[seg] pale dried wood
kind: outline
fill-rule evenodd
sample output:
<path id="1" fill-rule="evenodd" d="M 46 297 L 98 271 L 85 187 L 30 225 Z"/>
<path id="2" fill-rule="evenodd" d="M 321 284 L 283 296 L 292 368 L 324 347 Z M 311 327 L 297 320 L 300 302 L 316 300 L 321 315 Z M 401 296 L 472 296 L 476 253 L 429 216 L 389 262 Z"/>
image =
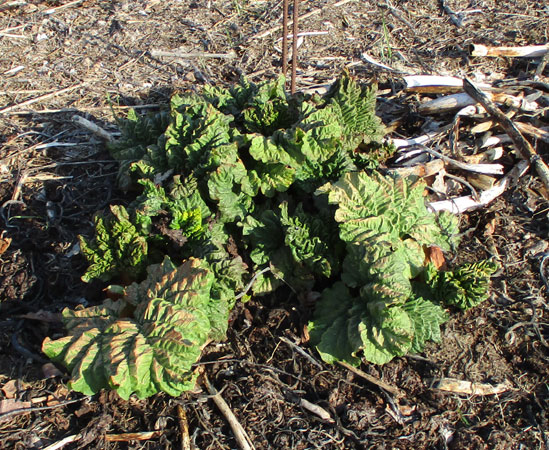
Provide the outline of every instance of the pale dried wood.
<path id="1" fill-rule="evenodd" d="M 446 211 L 455 214 L 459 214 L 471 210 L 483 207 L 490 203 L 504 192 L 511 184 L 528 170 L 529 166 L 527 161 L 521 160 L 500 180 L 489 190 L 481 192 L 478 199 L 474 199 L 471 195 L 457 198 L 429 203 L 428 207 L 435 212 Z"/>
<path id="2" fill-rule="evenodd" d="M 435 382 L 433 386 L 434 389 L 460 394 L 473 395 L 480 395 L 484 396 L 489 395 L 494 395 L 501 394 L 513 388 L 509 380 L 495 385 L 487 383 L 479 383 L 456 379 L 454 378 L 443 378 Z"/>
<path id="3" fill-rule="evenodd" d="M 466 171 L 484 174 L 495 175 L 499 175 L 503 174 L 504 167 L 500 164 L 472 164 L 459 161 L 446 156 L 434 150 L 424 146 L 424 151 L 431 154 L 436 157 L 441 159 L 448 164 L 460 169 Z"/>
<path id="4" fill-rule="evenodd" d="M 463 91 L 463 81 L 461 78 L 450 76 L 428 75 L 411 75 L 403 78 L 406 85 L 405 89 L 410 92 L 427 93 L 455 93 Z M 491 86 L 487 84 L 482 84 L 482 87 L 486 89 L 491 89 Z"/>
<path id="5" fill-rule="evenodd" d="M 187 416 L 185 410 L 182 405 L 178 405 L 177 407 L 179 423 L 180 427 L 181 435 L 181 450 L 192 450 L 191 445 L 191 441 L 189 433 L 189 428 Z"/>
<path id="6" fill-rule="evenodd" d="M 84 117 L 77 115 L 72 116 L 72 121 L 108 142 L 114 142 L 114 137 L 112 133 L 110 133 Z"/>
<path id="7" fill-rule="evenodd" d="M 393 168 L 388 170 L 389 173 L 395 173 L 403 177 L 415 176 L 420 177 L 427 177 L 438 174 L 442 170 L 444 169 L 444 163 L 441 159 L 436 159 L 423 164 L 419 164 L 411 167 L 407 167 Z"/>
<path id="8" fill-rule="evenodd" d="M 549 52 L 549 45 L 514 47 L 490 47 L 479 44 L 472 44 L 470 47 L 470 54 L 473 56 L 482 56 L 495 57 L 499 56 L 510 57 L 538 57 L 543 56 Z"/>
<path id="9" fill-rule="evenodd" d="M 51 98 L 81 87 L 87 84 L 84 82 L 63 89 L 40 96 L 2 109 L 0 110 L 0 114 L 4 114 L 9 113 L 19 108 L 26 107 L 44 100 L 50 99 Z"/>
<path id="10" fill-rule="evenodd" d="M 243 450 L 255 450 L 254 446 L 246 432 L 228 405 L 220 394 L 211 383 L 204 372 L 203 377 L 206 387 L 214 402 L 229 424 L 233 432 L 238 445 Z"/>
<path id="11" fill-rule="evenodd" d="M 144 432 L 134 432 L 115 434 L 106 434 L 104 437 L 106 442 L 118 442 L 139 441 L 143 441 L 152 439 L 157 437 L 161 435 L 161 431 L 146 431 Z"/>
<path id="12" fill-rule="evenodd" d="M 478 102 L 467 93 L 457 93 L 434 99 L 421 104 L 417 107 L 420 114 L 441 114 L 458 109 L 461 109 L 467 106 L 474 105 Z M 502 103 L 509 101 L 513 104 L 520 104 L 519 100 L 512 96 L 504 93 L 487 93 L 491 100 Z"/>
<path id="13" fill-rule="evenodd" d="M 333 424 L 334 420 L 326 410 L 319 406 L 308 401 L 308 400 L 301 398 L 299 402 L 300 406 L 324 420 Z"/>
<path id="14" fill-rule="evenodd" d="M 152 57 L 164 57 L 184 59 L 189 59 L 202 58 L 209 59 L 207 58 L 222 59 L 233 59 L 237 57 L 236 53 L 233 51 L 226 53 L 219 53 L 197 52 L 184 52 L 177 50 L 170 51 L 164 50 L 157 50 L 153 49 L 149 52 Z"/>
<path id="15" fill-rule="evenodd" d="M 514 124 L 489 98 L 485 93 L 478 89 L 471 80 L 464 78 L 464 85 L 465 91 L 473 97 L 477 101 L 482 104 L 489 114 L 492 115 L 512 140 L 522 158 L 526 160 L 535 167 L 537 173 L 547 189 L 549 189 L 549 169 L 545 163 L 537 153 L 533 147 L 522 135 Z"/>

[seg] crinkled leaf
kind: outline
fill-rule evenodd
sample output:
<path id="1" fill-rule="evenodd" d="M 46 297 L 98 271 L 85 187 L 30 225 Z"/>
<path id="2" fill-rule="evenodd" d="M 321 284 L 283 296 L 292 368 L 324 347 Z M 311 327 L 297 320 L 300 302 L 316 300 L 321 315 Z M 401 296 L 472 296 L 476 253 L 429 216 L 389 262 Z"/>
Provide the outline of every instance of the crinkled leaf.
<path id="1" fill-rule="evenodd" d="M 299 204 L 290 214 L 288 203 L 285 202 L 280 205 L 280 221 L 285 233 L 284 241 L 285 245 L 289 248 L 296 263 L 305 265 L 313 274 L 328 277 L 339 267 L 336 256 L 337 246 L 337 241 L 333 239 L 335 230 L 328 222 L 319 217 L 308 214 L 303 210 L 302 204 Z"/>
<path id="2" fill-rule="evenodd" d="M 194 385 L 192 366 L 200 356 L 202 349 L 213 336 L 219 337 L 218 333 L 212 332 L 228 321 L 228 308 L 211 300 L 210 294 L 214 276 L 200 260 L 192 259 L 177 268 L 166 258 L 163 263 L 150 267 L 147 279 L 141 283 L 135 283 L 127 287 L 123 299 L 115 303 L 107 299 L 102 306 L 73 311 L 64 310 L 65 323 L 70 335 L 57 341 L 45 340 L 42 350 L 51 358 L 67 366 L 72 375 L 71 388 L 86 393 L 96 393 L 99 389 L 108 387 L 116 391 L 125 400 L 134 392 L 140 399 L 161 391 L 176 396 Z"/>
<path id="3" fill-rule="evenodd" d="M 406 354 L 412 346 L 413 332 L 413 324 L 407 314 L 402 308 L 393 306 L 388 308 L 382 303 L 378 305 L 374 302 L 365 302 L 362 298 L 352 296 L 348 288 L 342 283 L 338 282 L 334 286 L 323 291 L 322 296 L 316 307 L 314 318 L 309 324 L 309 331 L 311 342 L 315 345 L 323 359 L 330 363 L 340 360 L 356 365 L 360 362 L 359 355 L 376 364 L 383 364 L 398 356 Z"/>
<path id="4" fill-rule="evenodd" d="M 233 163 L 224 164 L 216 169 L 211 175 L 208 181 L 208 186 L 210 197 L 217 202 L 222 222 L 233 221 L 244 218 L 247 214 L 253 210 L 253 203 L 252 198 L 243 191 L 242 184 L 247 182 L 248 178 L 246 170 L 242 162 L 238 160 Z"/>
<path id="5" fill-rule="evenodd" d="M 466 310 L 476 306 L 487 299 L 489 295 L 490 278 L 498 269 L 498 265 L 491 261 L 485 260 L 474 263 L 465 264 L 451 271 L 431 271 L 431 278 L 427 283 L 431 288 L 435 297 L 441 302 Z"/>
<path id="6" fill-rule="evenodd" d="M 111 215 L 99 215 L 95 217 L 95 238 L 89 242 L 84 237 L 80 237 L 81 249 L 89 264 L 88 270 L 82 277 L 83 281 L 88 282 L 95 278 L 106 281 L 115 276 L 123 274 L 135 280 L 144 270 L 147 258 L 148 248 L 146 238 L 140 234 L 130 219 L 129 214 L 123 206 L 110 206 Z"/>
<path id="7" fill-rule="evenodd" d="M 343 76 L 335 83 L 329 96 L 328 107 L 333 110 L 343 128 L 342 136 L 344 148 L 349 151 L 354 151 L 361 142 L 380 142 L 384 135 L 384 128 L 380 120 L 375 114 L 376 93 L 377 89 L 373 86 L 368 86 L 360 85 L 351 77 L 344 73 Z"/>
<path id="8" fill-rule="evenodd" d="M 449 317 L 442 307 L 428 300 L 419 297 L 417 298 L 410 298 L 403 307 L 412 321 L 414 332 L 414 336 L 410 352 L 417 353 L 422 351 L 426 342 L 430 340 L 437 342 L 441 342 L 441 336 L 440 327 Z"/>

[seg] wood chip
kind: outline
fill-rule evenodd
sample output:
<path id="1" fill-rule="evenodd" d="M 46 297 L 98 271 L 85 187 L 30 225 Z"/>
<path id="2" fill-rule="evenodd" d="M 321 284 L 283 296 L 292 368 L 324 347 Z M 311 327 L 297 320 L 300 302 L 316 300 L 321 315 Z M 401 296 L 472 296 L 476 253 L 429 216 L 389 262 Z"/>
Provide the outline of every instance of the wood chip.
<path id="1" fill-rule="evenodd" d="M 433 386 L 434 389 L 460 394 L 473 395 L 494 395 L 502 393 L 512 389 L 512 385 L 507 381 L 494 385 L 487 383 L 476 383 L 468 381 L 460 380 L 453 378 L 443 378 L 443 379 L 436 381 Z"/>

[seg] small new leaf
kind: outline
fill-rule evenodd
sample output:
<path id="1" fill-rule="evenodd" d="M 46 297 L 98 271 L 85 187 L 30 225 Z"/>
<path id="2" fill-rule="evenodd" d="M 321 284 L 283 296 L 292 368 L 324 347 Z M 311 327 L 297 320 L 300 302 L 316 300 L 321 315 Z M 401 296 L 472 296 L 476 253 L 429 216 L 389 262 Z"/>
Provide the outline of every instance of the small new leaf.
<path id="1" fill-rule="evenodd" d="M 86 272 L 81 279 L 86 282 L 96 279 L 106 281 L 115 276 L 122 275 L 136 280 L 142 273 L 145 268 L 147 257 L 148 247 L 146 238 L 140 234 L 132 222 L 126 209 L 122 206 L 110 206 L 111 215 L 104 216 L 100 215 L 95 217 L 96 235 L 90 243 L 82 237 L 80 238 L 81 250 L 90 264 Z"/>

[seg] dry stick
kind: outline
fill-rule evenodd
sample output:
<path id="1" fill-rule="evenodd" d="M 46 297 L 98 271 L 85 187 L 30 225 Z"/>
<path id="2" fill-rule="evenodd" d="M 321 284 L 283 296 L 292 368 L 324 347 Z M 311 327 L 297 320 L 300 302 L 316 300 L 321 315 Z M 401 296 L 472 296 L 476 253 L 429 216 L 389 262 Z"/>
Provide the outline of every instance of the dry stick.
<path id="1" fill-rule="evenodd" d="M 223 54 L 219 53 L 195 52 L 183 52 L 177 51 L 154 50 L 154 49 L 149 52 L 152 57 L 166 57 L 187 59 L 198 58 L 208 58 L 229 59 L 233 59 L 237 57 L 236 53 L 232 51 Z"/>
<path id="2" fill-rule="evenodd" d="M 535 167 L 536 171 L 547 189 L 549 189 L 549 169 L 545 163 L 537 153 L 530 143 L 526 140 L 511 120 L 481 91 L 475 86 L 471 80 L 464 78 L 464 88 L 466 92 L 483 106 L 490 115 L 492 115 L 512 140 L 522 158 L 527 161 Z"/>
<path id="3" fill-rule="evenodd" d="M 254 37 L 251 39 L 260 39 L 268 36 L 279 30 L 283 25 L 277 25 Z M 319 8 L 317 9 L 305 14 L 297 19 L 300 21 L 302 21 L 306 19 L 322 12 L 325 8 Z M 341 0 L 329 6 L 333 8 L 337 7 L 342 6 L 355 0 Z M 293 24 L 293 21 L 287 25 Z"/>
<path id="4" fill-rule="evenodd" d="M 19 104 L 14 105 L 4 108 L 0 110 L 0 114 L 5 114 L 10 112 L 16 109 L 30 105 L 62 94 L 78 88 L 83 86 L 87 83 L 83 82 L 73 86 L 69 87 L 38 97 L 25 101 Z"/>
<path id="5" fill-rule="evenodd" d="M 310 402 L 306 399 L 300 398 L 299 405 L 306 410 L 316 415 L 322 419 L 333 424 L 334 420 L 331 416 L 326 410 L 319 406 Z"/>
<path id="6" fill-rule="evenodd" d="M 177 408 L 180 427 L 181 435 L 181 450 L 191 450 L 191 443 L 189 433 L 189 429 L 187 417 L 185 410 L 182 405 L 178 405 Z"/>
<path id="7" fill-rule="evenodd" d="M 105 441 L 110 442 L 125 442 L 137 440 L 135 441 L 143 441 L 152 439 L 161 435 L 161 431 L 146 431 L 144 432 L 134 432 L 115 434 L 109 434 L 105 435 Z"/>
<path id="8" fill-rule="evenodd" d="M 513 183 L 526 172 L 529 166 L 528 161 L 521 160 L 500 180 L 491 188 L 480 193 L 478 201 L 474 200 L 471 195 L 446 200 L 429 203 L 429 207 L 433 212 L 446 211 L 455 214 L 459 214 L 472 209 L 483 207 L 491 202 L 500 195 Z"/>
<path id="9" fill-rule="evenodd" d="M 382 381 L 347 363 L 342 361 L 338 361 L 338 364 L 354 373 L 369 382 L 398 397 L 404 397 L 404 392 L 397 388 Z"/>
<path id="10" fill-rule="evenodd" d="M 280 340 L 288 345 L 295 350 L 304 357 L 312 364 L 320 369 L 322 369 L 322 365 L 317 361 L 303 349 L 299 346 L 288 339 L 286 337 L 280 336 L 279 338 Z"/>
<path id="11" fill-rule="evenodd" d="M 76 6 L 83 2 L 83 0 L 75 0 L 75 1 L 67 3 L 63 5 L 53 8 L 43 11 L 42 14 L 46 15 L 50 15 L 54 14 L 59 11 L 73 6 Z"/>
<path id="12" fill-rule="evenodd" d="M 45 114 L 53 114 L 70 113 L 88 111 L 106 111 L 114 109 L 115 110 L 142 109 L 155 109 L 160 108 L 165 105 L 159 104 L 145 104 L 143 105 L 119 106 L 114 105 L 90 107 L 72 108 L 50 109 L 38 110 L 11 111 L 6 114 L 13 115 Z"/>
<path id="13" fill-rule="evenodd" d="M 79 434 L 74 434 L 76 435 L 71 435 L 66 437 L 59 441 L 44 448 L 42 449 L 45 450 L 58 450 L 67 445 L 81 439 L 83 435 Z"/>
<path id="14" fill-rule="evenodd" d="M 288 60 L 287 62 L 288 54 L 288 48 L 287 50 L 288 42 L 288 4 L 289 0 L 283 0 L 283 27 L 282 50 L 282 73 L 285 78 L 287 72 Z"/>
<path id="15" fill-rule="evenodd" d="M 114 136 L 110 133 L 87 119 L 81 116 L 77 115 L 73 115 L 72 121 L 108 142 L 114 141 Z"/>
<path id="16" fill-rule="evenodd" d="M 297 63 L 297 56 L 298 26 L 299 17 L 298 14 L 298 8 L 299 0 L 294 0 L 293 7 L 293 32 L 292 41 L 293 45 L 292 54 L 292 64 L 291 87 L 291 95 L 295 94 L 296 83 Z"/>
<path id="17" fill-rule="evenodd" d="M 444 12 L 448 15 L 450 19 L 454 24 L 455 26 L 459 28 L 463 26 L 463 19 L 460 14 L 457 13 L 452 10 L 447 4 L 445 0 L 440 0 L 441 5 Z"/>
<path id="18" fill-rule="evenodd" d="M 428 153 L 459 169 L 472 172 L 484 174 L 495 175 L 499 175 L 503 174 L 504 167 L 500 164 L 495 163 L 487 164 L 481 163 L 477 164 L 473 164 L 461 162 L 446 156 L 434 150 L 424 146 L 422 146 L 423 150 Z"/>
<path id="19" fill-rule="evenodd" d="M 235 436 L 237 443 L 242 450 L 255 450 L 254 446 L 246 432 L 228 405 L 210 382 L 206 374 L 202 375 L 208 391 L 216 405 L 228 422 Z"/>
<path id="20" fill-rule="evenodd" d="M 6 420 L 11 417 L 21 414 L 23 414 L 31 412 L 47 410 L 59 408 L 71 404 L 83 401 L 91 398 L 91 396 L 87 396 L 81 398 L 69 400 L 60 403 L 55 405 L 25 408 L 13 410 L 9 412 L 0 415 L 0 424 Z"/>

